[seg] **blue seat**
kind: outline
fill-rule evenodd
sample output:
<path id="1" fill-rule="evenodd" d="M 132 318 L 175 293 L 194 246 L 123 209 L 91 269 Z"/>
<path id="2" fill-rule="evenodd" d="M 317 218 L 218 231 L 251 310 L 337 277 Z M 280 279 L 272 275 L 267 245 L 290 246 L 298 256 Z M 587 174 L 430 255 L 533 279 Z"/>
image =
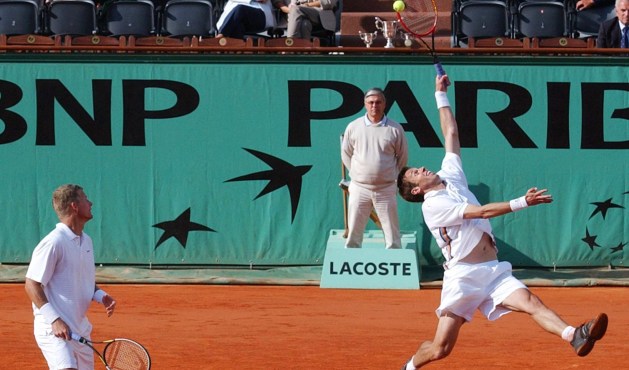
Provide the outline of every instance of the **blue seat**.
<path id="1" fill-rule="evenodd" d="M 88 35 L 97 33 L 96 13 L 95 4 L 92 0 L 53 0 L 48 4 L 47 17 L 48 31 L 54 35 Z"/>
<path id="2" fill-rule="evenodd" d="M 41 33 L 41 10 L 38 2 L 34 0 L 0 0 L 0 34 L 11 35 L 36 34 Z"/>
<path id="3" fill-rule="evenodd" d="M 215 33 L 215 28 L 214 11 L 212 3 L 207 0 L 169 0 L 164 7 L 161 18 L 161 31 L 163 35 L 178 36 L 208 36 Z"/>
<path id="4" fill-rule="evenodd" d="M 116 0 L 108 5 L 103 11 L 101 16 L 105 32 L 113 36 L 149 36 L 155 34 L 155 20 L 156 14 L 153 2 L 149 0 Z"/>

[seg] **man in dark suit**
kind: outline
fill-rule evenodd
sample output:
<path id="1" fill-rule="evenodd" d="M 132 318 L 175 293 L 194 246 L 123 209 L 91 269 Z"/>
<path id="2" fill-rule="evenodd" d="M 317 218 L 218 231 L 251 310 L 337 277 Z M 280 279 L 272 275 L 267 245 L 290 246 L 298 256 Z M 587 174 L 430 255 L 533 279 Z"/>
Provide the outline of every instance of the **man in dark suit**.
<path id="1" fill-rule="evenodd" d="M 616 16 L 613 18 L 602 23 L 599 32 L 597 39 L 597 47 L 602 48 L 629 48 L 629 0 L 616 0 L 615 6 Z"/>

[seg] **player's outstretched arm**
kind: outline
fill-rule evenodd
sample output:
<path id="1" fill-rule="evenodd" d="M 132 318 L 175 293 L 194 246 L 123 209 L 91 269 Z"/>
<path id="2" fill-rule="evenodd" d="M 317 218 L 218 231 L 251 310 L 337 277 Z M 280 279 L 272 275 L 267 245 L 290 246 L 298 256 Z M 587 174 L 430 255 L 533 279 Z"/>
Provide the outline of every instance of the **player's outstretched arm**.
<path id="1" fill-rule="evenodd" d="M 501 202 L 489 203 L 481 206 L 471 205 L 471 204 L 467 206 L 464 212 L 464 219 L 483 218 L 487 219 L 495 217 L 520 210 L 527 207 L 552 202 L 552 195 L 546 193 L 548 189 L 539 189 L 535 187 L 529 189 L 525 195 L 507 202 Z"/>
<path id="2" fill-rule="evenodd" d="M 446 75 L 436 77 L 436 88 L 435 97 L 437 102 L 437 106 L 439 110 L 440 122 L 442 132 L 445 142 L 445 148 L 446 152 L 454 153 L 460 156 L 460 145 L 458 127 L 447 96 L 447 88 L 450 83 L 447 75 Z"/>

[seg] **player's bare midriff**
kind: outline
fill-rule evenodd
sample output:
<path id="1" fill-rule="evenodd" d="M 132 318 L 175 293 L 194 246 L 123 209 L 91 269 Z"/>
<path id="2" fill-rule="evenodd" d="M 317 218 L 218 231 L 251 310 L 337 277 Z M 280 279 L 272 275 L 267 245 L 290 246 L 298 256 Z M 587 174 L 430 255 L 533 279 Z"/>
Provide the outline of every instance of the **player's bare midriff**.
<path id="1" fill-rule="evenodd" d="M 471 264 L 475 264 L 480 263 L 491 261 L 497 259 L 497 251 L 494 245 L 492 238 L 486 233 L 484 233 L 480 241 L 474 248 L 467 256 L 460 260 L 460 262 Z"/>

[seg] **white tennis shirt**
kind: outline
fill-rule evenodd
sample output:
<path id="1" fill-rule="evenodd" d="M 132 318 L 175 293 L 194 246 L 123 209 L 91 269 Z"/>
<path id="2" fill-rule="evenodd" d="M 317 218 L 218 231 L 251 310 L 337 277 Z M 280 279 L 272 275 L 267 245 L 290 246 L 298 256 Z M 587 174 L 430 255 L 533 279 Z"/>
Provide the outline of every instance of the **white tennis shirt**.
<path id="1" fill-rule="evenodd" d="M 27 271 L 26 277 L 42 284 L 46 296 L 48 300 L 71 330 L 81 335 L 85 335 L 91 331 L 91 325 L 86 316 L 89 307 L 94 294 L 95 284 L 95 269 L 93 245 L 91 238 L 84 232 L 79 236 L 73 233 L 69 227 L 62 223 L 58 223 L 55 229 L 42 239 L 33 252 L 31 261 Z M 33 309 L 36 321 L 43 319 L 37 307 L 33 303 Z"/>
<path id="2" fill-rule="evenodd" d="M 455 153 L 447 152 L 442 162 L 442 167 L 438 174 L 441 179 L 446 181 L 446 189 L 430 191 L 425 194 L 422 209 L 425 222 L 439 246 L 446 260 L 446 267 L 451 268 L 461 259 L 467 256 L 479 242 L 484 232 L 494 238 L 489 220 L 485 219 L 463 219 L 464 214 L 467 204 L 480 205 L 474 194 L 469 190 L 467 180 L 463 171 L 461 158 Z M 450 252 L 446 249 L 447 244 L 439 232 L 442 227 L 446 228 L 448 236 L 452 239 Z"/>

